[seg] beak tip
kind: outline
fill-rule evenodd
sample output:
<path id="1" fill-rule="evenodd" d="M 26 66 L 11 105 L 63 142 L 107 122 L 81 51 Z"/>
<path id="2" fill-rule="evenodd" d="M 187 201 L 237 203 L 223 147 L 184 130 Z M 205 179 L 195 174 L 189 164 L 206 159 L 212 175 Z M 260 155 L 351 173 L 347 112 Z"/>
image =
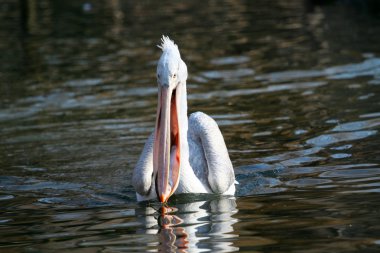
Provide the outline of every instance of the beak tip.
<path id="1" fill-rule="evenodd" d="M 163 194 L 164 195 L 160 195 L 159 197 L 159 201 L 162 203 L 166 203 L 169 197 Z"/>

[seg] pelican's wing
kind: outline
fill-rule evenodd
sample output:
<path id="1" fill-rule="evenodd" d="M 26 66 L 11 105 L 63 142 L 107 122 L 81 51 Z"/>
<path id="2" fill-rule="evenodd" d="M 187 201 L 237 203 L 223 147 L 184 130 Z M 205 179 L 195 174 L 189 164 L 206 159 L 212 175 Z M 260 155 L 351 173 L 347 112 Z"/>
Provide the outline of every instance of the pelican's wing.
<path id="1" fill-rule="evenodd" d="M 145 145 L 138 161 L 134 169 L 132 181 L 132 184 L 138 194 L 145 196 L 149 194 L 152 186 L 153 168 L 153 151 L 154 137 L 154 133 L 152 133 L 145 144 Z"/>
<path id="2" fill-rule="evenodd" d="M 208 182 L 213 192 L 221 194 L 225 193 L 235 181 L 235 177 L 232 164 L 221 132 L 216 122 L 209 116 L 201 112 L 192 113 L 189 119 L 189 134 L 195 138 L 195 141 L 202 145 L 203 152 L 207 162 Z"/>

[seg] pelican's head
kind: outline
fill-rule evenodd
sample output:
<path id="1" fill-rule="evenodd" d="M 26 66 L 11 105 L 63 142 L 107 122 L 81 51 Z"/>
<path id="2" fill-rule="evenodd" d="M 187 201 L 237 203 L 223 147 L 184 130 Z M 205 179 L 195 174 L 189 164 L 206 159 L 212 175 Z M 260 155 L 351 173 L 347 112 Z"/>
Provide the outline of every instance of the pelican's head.
<path id="1" fill-rule="evenodd" d="M 157 80 L 159 88 L 166 87 L 173 89 L 175 89 L 178 84 L 186 81 L 187 77 L 187 69 L 186 65 L 181 58 L 179 50 L 177 45 L 167 36 L 163 36 L 161 40 L 162 44 L 157 47 L 162 48 L 162 54 L 159 60 L 157 67 Z"/>
<path id="2" fill-rule="evenodd" d="M 181 155 L 180 135 L 181 125 L 180 119 L 181 105 L 181 91 L 180 87 L 185 84 L 187 77 L 187 69 L 186 65 L 182 60 L 177 45 L 167 37 L 163 36 L 162 43 L 159 47 L 163 51 L 158 63 L 157 70 L 158 94 L 157 116 L 156 121 L 154 146 L 153 157 L 153 164 L 155 175 L 156 190 L 158 199 L 162 202 L 166 202 L 175 191 L 178 186 L 180 173 Z"/>

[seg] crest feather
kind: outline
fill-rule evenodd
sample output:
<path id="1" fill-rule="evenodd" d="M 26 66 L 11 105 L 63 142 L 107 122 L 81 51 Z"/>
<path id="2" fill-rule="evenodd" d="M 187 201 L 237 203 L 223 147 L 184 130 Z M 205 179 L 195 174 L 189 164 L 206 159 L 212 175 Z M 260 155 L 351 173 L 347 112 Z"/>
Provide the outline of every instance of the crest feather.
<path id="1" fill-rule="evenodd" d="M 163 35 L 161 39 L 161 45 L 157 45 L 163 52 L 165 51 L 169 51 L 174 50 L 178 51 L 178 46 L 173 42 L 175 41 L 171 40 L 168 36 Z"/>

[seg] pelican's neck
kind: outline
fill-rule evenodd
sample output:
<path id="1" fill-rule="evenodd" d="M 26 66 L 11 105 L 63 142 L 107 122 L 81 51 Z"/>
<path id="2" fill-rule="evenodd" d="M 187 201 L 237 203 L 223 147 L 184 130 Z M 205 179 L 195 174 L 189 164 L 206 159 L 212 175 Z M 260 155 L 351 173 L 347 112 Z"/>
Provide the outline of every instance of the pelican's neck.
<path id="1" fill-rule="evenodd" d="M 187 95 L 186 82 L 181 84 L 180 89 L 181 94 L 180 107 L 180 113 L 179 117 L 180 125 L 181 154 L 180 177 L 180 181 L 179 185 L 177 189 L 177 193 L 203 193 L 210 192 L 202 183 L 197 177 L 194 172 L 191 166 L 189 156 L 190 152 L 190 148 L 188 138 L 188 127 L 187 104 Z"/>
<path id="2" fill-rule="evenodd" d="M 180 113 L 179 117 L 180 127 L 180 133 L 181 149 L 182 159 L 180 160 L 187 162 L 189 161 L 189 146 L 187 137 L 188 135 L 188 126 L 187 105 L 187 94 L 186 81 L 183 83 L 181 83 L 179 88 L 180 90 L 180 97 L 181 95 L 180 102 L 180 108 L 179 113 Z"/>
<path id="3" fill-rule="evenodd" d="M 179 118 L 180 124 L 181 155 L 180 174 L 180 182 L 176 192 L 180 193 L 201 192 L 207 192 L 202 190 L 204 187 L 201 183 L 197 178 L 192 169 L 189 158 L 190 150 L 188 139 L 188 127 L 187 104 L 187 94 L 186 83 L 183 83 L 180 88 L 181 89 L 180 112 Z"/>

